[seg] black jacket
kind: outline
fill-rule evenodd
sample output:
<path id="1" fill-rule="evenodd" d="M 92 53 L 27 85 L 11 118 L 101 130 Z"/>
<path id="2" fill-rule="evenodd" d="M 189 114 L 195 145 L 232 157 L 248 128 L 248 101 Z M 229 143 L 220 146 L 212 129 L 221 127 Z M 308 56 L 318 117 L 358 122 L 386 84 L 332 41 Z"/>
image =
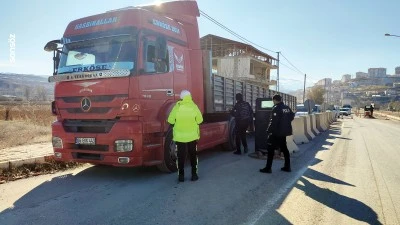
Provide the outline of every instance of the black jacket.
<path id="1" fill-rule="evenodd" d="M 248 102 L 242 101 L 238 101 L 231 112 L 232 116 L 234 116 L 236 121 L 245 120 L 251 121 L 253 117 L 253 110 Z"/>
<path id="2" fill-rule="evenodd" d="M 292 127 L 291 123 L 293 120 L 295 115 L 292 110 L 281 102 L 282 103 L 279 103 L 273 107 L 270 122 L 267 131 L 267 133 L 280 137 L 284 137 L 292 135 Z"/>

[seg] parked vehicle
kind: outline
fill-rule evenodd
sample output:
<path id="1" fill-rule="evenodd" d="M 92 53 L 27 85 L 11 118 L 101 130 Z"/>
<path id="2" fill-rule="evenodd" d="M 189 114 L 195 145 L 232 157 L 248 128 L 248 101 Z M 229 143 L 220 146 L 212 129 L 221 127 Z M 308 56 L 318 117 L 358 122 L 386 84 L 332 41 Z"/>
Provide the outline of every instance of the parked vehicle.
<path id="1" fill-rule="evenodd" d="M 304 104 L 299 104 L 297 105 L 296 106 L 296 111 L 295 116 L 308 115 L 308 111 L 306 107 L 305 108 Z M 318 113 L 322 112 L 321 111 L 321 109 L 320 105 L 315 105 L 311 111 L 311 114 Z"/>
<path id="2" fill-rule="evenodd" d="M 312 113 L 320 113 L 321 111 L 321 106 L 319 105 L 315 105 L 312 110 Z"/>
<path id="3" fill-rule="evenodd" d="M 296 111 L 295 116 L 308 115 L 308 111 L 306 107 L 305 108 L 304 104 L 299 104 L 297 105 L 296 106 Z"/>
<path id="4" fill-rule="evenodd" d="M 351 110 L 352 106 L 348 104 L 346 104 L 341 107 L 343 108 L 350 108 Z"/>
<path id="5" fill-rule="evenodd" d="M 349 108 L 340 108 L 340 115 L 343 116 L 350 116 L 351 114 L 351 109 Z"/>
<path id="6" fill-rule="evenodd" d="M 327 111 L 329 111 L 333 112 L 336 118 L 339 118 L 340 116 L 340 107 L 335 105 L 331 105 L 328 109 Z"/>
<path id="7" fill-rule="evenodd" d="M 48 51 L 54 51 L 54 72 L 48 81 L 56 82 L 54 92 L 55 100 L 52 104 L 52 113 L 58 117 L 52 125 L 52 141 L 56 160 L 82 162 L 120 166 L 157 166 L 160 170 L 170 172 L 176 171 L 176 149 L 172 137 L 172 129 L 166 121 L 170 111 L 178 99 L 181 90 L 188 89 L 203 114 L 204 122 L 200 127 L 201 138 L 198 143 L 198 151 L 219 145 L 232 150 L 235 146 L 234 134 L 235 124 L 228 111 L 235 103 L 235 93 L 241 92 L 254 109 L 256 97 L 270 97 L 277 93 L 260 86 L 212 74 L 211 51 L 201 50 L 197 19 L 200 15 L 196 1 L 174 1 L 163 3 L 162 7 L 155 5 L 139 7 L 130 7 L 112 11 L 76 20 L 69 23 L 61 40 L 50 41 L 44 48 Z M 296 98 L 280 92 L 287 104 L 294 106 Z"/>

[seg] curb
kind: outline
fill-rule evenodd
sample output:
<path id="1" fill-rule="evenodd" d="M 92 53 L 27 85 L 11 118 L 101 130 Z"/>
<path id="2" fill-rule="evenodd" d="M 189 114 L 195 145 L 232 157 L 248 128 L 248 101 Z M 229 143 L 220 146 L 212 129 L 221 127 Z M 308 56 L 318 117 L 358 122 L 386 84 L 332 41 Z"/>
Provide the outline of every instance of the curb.
<path id="1" fill-rule="evenodd" d="M 374 114 L 384 117 L 388 118 L 389 119 L 400 121 L 400 117 L 393 116 L 381 113 L 374 112 Z"/>
<path id="2" fill-rule="evenodd" d="M 53 159 L 54 156 L 52 155 L 46 155 L 44 156 L 36 157 L 27 159 L 23 159 L 10 161 L 0 162 L 0 169 L 10 169 L 19 167 L 23 165 L 38 164 L 42 164 L 47 162 L 52 159 Z"/>

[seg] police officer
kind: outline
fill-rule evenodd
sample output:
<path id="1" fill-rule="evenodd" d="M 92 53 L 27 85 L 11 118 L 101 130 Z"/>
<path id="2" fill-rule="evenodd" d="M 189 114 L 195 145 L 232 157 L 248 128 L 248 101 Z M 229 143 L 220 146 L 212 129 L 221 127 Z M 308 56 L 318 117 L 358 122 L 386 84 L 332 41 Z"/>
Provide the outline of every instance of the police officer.
<path id="1" fill-rule="evenodd" d="M 290 159 L 290 155 L 287 146 L 286 140 L 286 136 L 292 135 L 292 128 L 291 123 L 295 115 L 289 107 L 283 103 L 280 95 L 274 95 L 273 98 L 274 105 L 269 125 L 267 130 L 268 136 L 267 140 L 268 150 L 267 164 L 264 169 L 260 169 L 260 172 L 265 173 L 271 173 L 272 164 L 274 155 L 276 149 L 280 148 L 284 155 L 285 163 L 283 168 L 281 168 L 282 171 L 291 172 Z"/>
<path id="2" fill-rule="evenodd" d="M 191 180 L 194 181 L 199 180 L 197 168 L 198 163 L 197 152 L 197 142 L 200 138 L 200 133 L 199 124 L 203 123 L 203 118 L 201 113 L 197 105 L 193 102 L 190 91 L 183 90 L 180 95 L 181 100 L 176 103 L 168 117 L 168 123 L 174 125 L 173 130 L 173 139 L 176 143 L 178 152 L 177 151 L 178 178 L 179 182 L 184 182 L 184 171 L 185 159 L 188 152 L 190 160 L 192 169 L 192 175 Z"/>
<path id="3" fill-rule="evenodd" d="M 233 153 L 240 155 L 241 153 L 241 144 L 243 144 L 244 149 L 244 153 L 248 153 L 248 147 L 246 137 L 246 133 L 247 129 L 249 126 L 253 121 L 253 110 L 248 102 L 243 101 L 243 96 L 241 93 L 237 93 L 236 96 L 236 100 L 237 102 L 231 112 L 231 114 L 235 117 L 235 121 L 236 143 L 236 151 Z"/>

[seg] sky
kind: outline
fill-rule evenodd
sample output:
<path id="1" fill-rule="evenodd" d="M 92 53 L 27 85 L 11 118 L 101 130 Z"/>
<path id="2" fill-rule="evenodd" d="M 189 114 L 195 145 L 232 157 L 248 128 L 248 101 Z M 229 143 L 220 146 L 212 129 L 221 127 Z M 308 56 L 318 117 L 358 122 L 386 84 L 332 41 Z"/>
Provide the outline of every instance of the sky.
<path id="1" fill-rule="evenodd" d="M 249 40 L 274 52 L 258 48 L 274 57 L 278 56 L 275 52 L 280 51 L 300 72 L 289 68 L 291 64 L 281 57 L 280 74 L 280 90 L 294 90 L 303 88 L 304 73 L 308 74 L 307 86 L 311 86 L 317 81 L 324 78 L 341 79 L 341 75 L 348 74 L 354 75 L 358 71 L 367 72 L 368 68 L 379 67 L 387 68 L 387 74 L 394 74 L 395 67 L 400 66 L 400 38 L 384 36 L 385 32 L 400 35 L 398 11 L 400 4 L 400 0 L 384 0 L 380 1 L 368 0 L 302 0 L 284 0 L 280 1 L 272 0 L 197 0 L 200 9 L 227 27 Z M 52 75 L 52 54 L 43 50 L 44 46 L 48 41 L 61 38 L 68 23 L 73 20 L 80 18 L 105 12 L 109 10 L 151 3 L 155 0 L 114 0 L 110 1 L 80 0 L 57 1 L 43 0 L 33 1 L 25 0 L 3 1 L 0 11 L 0 72 L 5 72 L 42 75 Z M 231 39 L 241 41 L 205 18 L 199 17 L 200 36 L 213 34 Z M 276 71 L 272 70 L 272 79 L 276 79 Z M 15 49 L 9 47 L 15 44 Z"/>

